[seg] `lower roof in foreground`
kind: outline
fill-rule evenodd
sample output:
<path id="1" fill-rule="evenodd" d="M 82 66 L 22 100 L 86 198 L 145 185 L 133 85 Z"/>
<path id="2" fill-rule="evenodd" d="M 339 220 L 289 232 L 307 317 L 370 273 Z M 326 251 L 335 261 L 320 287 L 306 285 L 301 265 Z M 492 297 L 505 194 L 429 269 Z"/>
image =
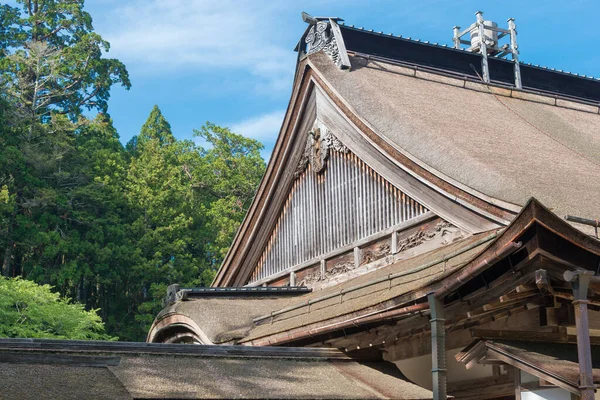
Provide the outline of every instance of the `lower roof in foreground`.
<path id="1" fill-rule="evenodd" d="M 267 347 L 179 345 L 114 342 L 25 339 L 0 339 L 0 397 L 9 399 L 35 399 L 42 398 L 65 399 L 150 399 L 243 398 L 321 398 L 340 399 L 361 398 L 432 399 L 432 393 L 406 380 L 394 365 L 385 362 L 351 358 L 339 351 L 332 349 Z"/>

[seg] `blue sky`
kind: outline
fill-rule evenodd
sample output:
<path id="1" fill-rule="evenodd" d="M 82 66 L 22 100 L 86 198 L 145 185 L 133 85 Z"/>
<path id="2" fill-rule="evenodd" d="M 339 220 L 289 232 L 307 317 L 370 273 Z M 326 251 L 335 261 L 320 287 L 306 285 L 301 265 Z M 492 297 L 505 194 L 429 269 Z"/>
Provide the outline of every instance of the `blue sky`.
<path id="1" fill-rule="evenodd" d="M 522 61 L 600 77 L 600 67 L 598 19 L 600 4 L 597 0 L 496 1 L 378 0 L 264 1 L 256 0 L 87 0 L 86 7 L 93 17 L 96 30 L 113 45 L 107 56 L 118 58 L 128 66 L 133 85 L 131 91 L 113 88 L 109 111 L 124 143 L 138 132 L 154 104 L 158 104 L 171 124 L 177 138 L 191 138 L 193 129 L 198 128 L 206 121 L 229 127 L 236 132 L 258 139 L 266 145 L 263 156 L 268 157 L 275 140 L 289 100 L 296 58 L 293 48 L 306 27 L 300 16 L 301 10 L 317 16 L 337 16 L 345 19 L 346 24 L 451 45 L 453 25 L 465 27 L 475 20 L 474 12 L 481 8 L 485 17 L 505 26 L 507 17 L 515 17 Z"/>

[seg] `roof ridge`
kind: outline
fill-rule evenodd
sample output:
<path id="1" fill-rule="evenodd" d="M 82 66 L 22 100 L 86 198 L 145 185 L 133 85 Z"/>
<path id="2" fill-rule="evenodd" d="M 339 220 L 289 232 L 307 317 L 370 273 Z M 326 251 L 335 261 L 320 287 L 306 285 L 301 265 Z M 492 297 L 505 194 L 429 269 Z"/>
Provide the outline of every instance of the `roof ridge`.
<path id="1" fill-rule="evenodd" d="M 353 25 L 348 25 L 343 22 L 339 22 L 340 26 L 362 32 L 375 35 L 389 37 L 393 38 L 436 47 L 461 52 L 468 52 L 468 50 L 464 48 L 455 48 L 449 45 L 436 42 L 425 41 L 420 39 L 414 39 L 411 37 L 405 37 L 401 35 L 395 35 L 392 33 L 385 33 L 382 31 L 375 31 L 372 29 L 365 29 L 362 27 L 356 27 Z M 598 77 L 566 71 L 542 65 L 520 61 L 519 63 L 526 66 L 550 71 L 565 75 L 595 81 L 600 81 L 600 77 Z M 511 61 L 495 57 L 491 57 L 492 59 L 510 62 Z"/>
<path id="2" fill-rule="evenodd" d="M 188 345 L 157 343 L 135 342 L 92 341 L 80 340 L 37 339 L 0 339 L 0 355 L 4 352 L 27 351 L 27 352 L 80 353 L 84 352 L 108 354 L 142 354 L 171 355 L 176 354 L 190 356 L 234 358 L 273 358 L 308 359 L 339 360 L 343 361 L 352 359 L 339 350 L 331 348 L 273 347 L 261 347 L 230 345 Z"/>

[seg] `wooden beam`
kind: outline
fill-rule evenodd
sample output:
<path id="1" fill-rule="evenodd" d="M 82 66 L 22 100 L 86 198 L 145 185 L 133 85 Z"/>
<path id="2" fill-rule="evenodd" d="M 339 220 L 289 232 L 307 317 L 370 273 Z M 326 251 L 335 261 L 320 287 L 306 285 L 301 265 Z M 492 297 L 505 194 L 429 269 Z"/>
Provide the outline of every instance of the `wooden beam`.
<path id="1" fill-rule="evenodd" d="M 528 341 L 539 341 L 551 343 L 577 343 L 577 339 L 576 335 L 568 334 L 566 329 L 560 326 L 559 329 L 555 331 L 527 331 L 507 330 L 481 329 L 475 328 L 470 330 L 474 338 L 491 339 L 513 340 Z M 591 345 L 600 345 L 600 336 L 590 336 Z"/>
<path id="2" fill-rule="evenodd" d="M 557 330 L 553 332 L 541 331 L 498 330 L 484 329 L 471 329 L 472 336 L 476 338 L 493 339 L 516 340 L 533 341 L 556 342 L 567 342 L 569 337 L 561 330 Z"/>
<path id="3" fill-rule="evenodd" d="M 535 290 L 536 288 L 536 286 L 530 283 L 527 283 L 519 285 L 515 289 L 517 293 L 520 293 Z"/>
<path id="4" fill-rule="evenodd" d="M 525 271 L 528 264 L 539 256 L 533 249 L 525 259 L 514 266 L 514 272 L 509 272 L 490 283 L 489 287 L 483 287 L 465 296 L 463 296 L 461 300 L 447 306 L 447 315 L 451 318 L 458 314 L 462 314 L 474 308 L 481 307 L 497 299 L 519 285 L 526 284 L 534 280 L 534 272 Z M 524 247 L 528 247 L 533 246 L 530 241 Z"/>
<path id="5" fill-rule="evenodd" d="M 502 360 L 508 364 L 512 366 L 528 373 L 535 376 L 544 378 L 547 381 L 572 393 L 579 395 L 579 389 L 553 376 L 551 376 L 536 368 L 527 364 L 518 361 L 508 356 L 494 350 L 488 348 L 488 353 L 492 355 L 495 358 Z"/>

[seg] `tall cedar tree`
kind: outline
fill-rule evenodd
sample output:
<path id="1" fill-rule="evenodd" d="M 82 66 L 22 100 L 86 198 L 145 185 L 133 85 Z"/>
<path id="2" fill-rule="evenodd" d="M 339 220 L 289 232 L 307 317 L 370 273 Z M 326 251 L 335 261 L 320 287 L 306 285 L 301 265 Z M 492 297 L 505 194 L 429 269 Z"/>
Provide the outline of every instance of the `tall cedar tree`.
<path id="1" fill-rule="evenodd" d="M 18 276 L 55 287 L 62 295 L 83 303 L 88 310 L 98 309 L 109 334 L 124 340 L 144 340 L 148 328 L 159 309 L 168 284 L 209 285 L 251 201 L 265 166 L 260 154 L 261 144 L 209 123 L 195 133 L 208 143 L 205 149 L 192 142 L 177 140 L 159 109 L 155 107 L 138 135 L 123 147 L 106 111 L 112 84 L 130 85 L 126 68 L 117 60 L 103 58 L 109 44 L 94 32 L 90 15 L 84 11 L 82 0 L 18 0 L 19 7 L 0 5 L 0 202 L 0 262 L 3 276 Z M 81 114 L 85 109 L 98 111 L 96 117 L 89 119 Z"/>
<path id="2" fill-rule="evenodd" d="M 142 300 L 136 319 L 139 323 L 148 328 L 156 314 L 160 310 L 167 285 L 176 282 L 186 286 L 210 285 L 216 271 L 250 203 L 265 167 L 264 162 L 260 155 L 262 144 L 232 133 L 227 129 L 208 123 L 196 133 L 207 141 L 210 147 L 206 149 L 197 146 L 191 141 L 179 141 L 174 138 L 170 126 L 156 105 L 138 136 L 131 140 L 127 147 L 131 155 L 127 184 L 127 194 L 131 209 L 137 208 L 139 212 L 131 226 L 136 241 L 135 246 L 142 253 L 143 263 L 136 265 L 134 271 Z"/>

